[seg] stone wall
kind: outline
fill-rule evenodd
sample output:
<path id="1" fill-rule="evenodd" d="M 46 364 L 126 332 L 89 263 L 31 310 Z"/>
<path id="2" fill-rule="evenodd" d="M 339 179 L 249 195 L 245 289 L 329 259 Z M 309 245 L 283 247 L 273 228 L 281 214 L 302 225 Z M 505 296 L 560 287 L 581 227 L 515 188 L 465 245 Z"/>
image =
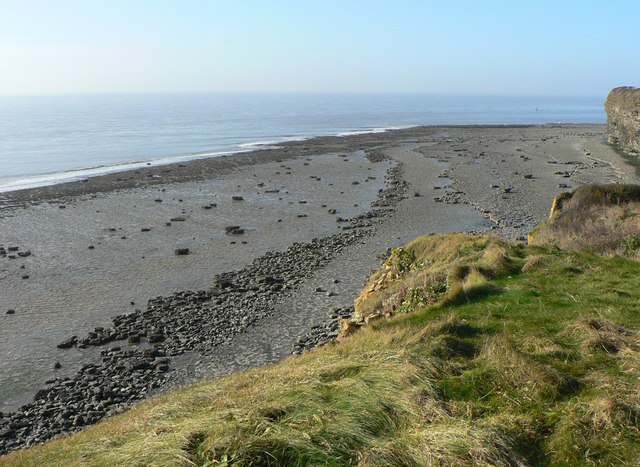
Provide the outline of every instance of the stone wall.
<path id="1" fill-rule="evenodd" d="M 624 151 L 637 154 L 640 153 L 640 88 L 628 87 L 619 87 L 612 90 L 609 94 L 605 103 L 605 109 L 607 116 L 609 142 L 619 145 Z"/>

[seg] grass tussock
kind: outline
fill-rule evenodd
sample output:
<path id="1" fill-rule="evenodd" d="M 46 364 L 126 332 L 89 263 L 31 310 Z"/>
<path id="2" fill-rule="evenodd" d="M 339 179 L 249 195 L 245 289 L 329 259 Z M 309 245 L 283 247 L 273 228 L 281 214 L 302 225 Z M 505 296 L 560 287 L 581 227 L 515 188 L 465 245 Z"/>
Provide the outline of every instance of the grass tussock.
<path id="1" fill-rule="evenodd" d="M 343 324 L 342 337 L 347 337 L 368 324 L 399 314 L 410 313 L 427 306 L 454 306 L 484 296 L 500 292 L 490 280 L 516 273 L 523 267 L 521 247 L 490 236 L 471 236 L 463 234 L 425 236 L 415 240 L 404 247 L 394 249 L 391 256 L 380 270 L 372 276 L 359 297 L 355 301 L 355 313 L 352 319 Z"/>
<path id="2" fill-rule="evenodd" d="M 413 308 L 365 328 L 340 342 L 281 363 L 211 382 L 205 382 L 150 401 L 79 434 L 3 458 L 1 465 L 221 465 L 288 466 L 318 465 L 401 466 L 446 465 L 608 465 L 640 462 L 640 348 L 638 341 L 640 291 L 637 286 L 640 263 L 626 258 L 611 258 L 550 247 L 520 246 L 491 238 L 457 235 L 424 237 L 406 246 L 404 251 L 374 275 L 366 288 L 381 308 L 399 291 L 422 286 L 425 296 L 446 278 L 447 288 L 439 288 L 437 301 L 417 303 Z"/>
<path id="3" fill-rule="evenodd" d="M 640 257 L 640 185 L 589 185 L 578 188 L 562 205 L 558 211 L 553 213 L 549 220 L 533 232 L 530 237 L 533 244 L 554 244 L 561 248 L 582 251 L 590 251 L 602 255 Z"/>
<path id="4" fill-rule="evenodd" d="M 575 336 L 580 340 L 581 344 L 584 349 L 598 350 L 611 353 L 616 353 L 624 351 L 636 351 L 640 350 L 640 337 L 638 333 L 625 328 L 609 320 L 592 317 L 587 318 L 582 318 L 576 323 L 570 326 L 565 330 L 564 335 Z"/>

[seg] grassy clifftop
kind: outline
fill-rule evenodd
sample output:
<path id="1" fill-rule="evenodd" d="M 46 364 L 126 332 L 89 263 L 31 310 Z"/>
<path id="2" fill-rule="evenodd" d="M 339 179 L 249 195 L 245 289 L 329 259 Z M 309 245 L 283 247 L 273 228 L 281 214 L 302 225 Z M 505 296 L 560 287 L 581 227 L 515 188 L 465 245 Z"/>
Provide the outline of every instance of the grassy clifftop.
<path id="1" fill-rule="evenodd" d="M 546 465 L 637 464 L 640 460 L 640 302 L 640 263 L 633 258 L 562 249 L 555 245 L 525 246 L 488 237 L 453 234 L 422 237 L 396 251 L 358 298 L 356 317 L 345 324 L 341 342 L 269 367 L 194 386 L 147 403 L 74 436 L 3 458 L 2 465 Z"/>

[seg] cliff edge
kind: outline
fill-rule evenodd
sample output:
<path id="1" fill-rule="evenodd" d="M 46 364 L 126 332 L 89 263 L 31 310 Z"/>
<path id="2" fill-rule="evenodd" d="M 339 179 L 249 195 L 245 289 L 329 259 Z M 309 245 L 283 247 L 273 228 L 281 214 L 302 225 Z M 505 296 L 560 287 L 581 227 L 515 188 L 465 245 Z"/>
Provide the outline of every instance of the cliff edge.
<path id="1" fill-rule="evenodd" d="M 609 142 L 619 145 L 624 151 L 636 154 L 640 152 L 640 88 L 628 87 L 619 87 L 612 90 L 609 94 L 605 103 L 605 110 L 607 115 L 608 135 Z"/>

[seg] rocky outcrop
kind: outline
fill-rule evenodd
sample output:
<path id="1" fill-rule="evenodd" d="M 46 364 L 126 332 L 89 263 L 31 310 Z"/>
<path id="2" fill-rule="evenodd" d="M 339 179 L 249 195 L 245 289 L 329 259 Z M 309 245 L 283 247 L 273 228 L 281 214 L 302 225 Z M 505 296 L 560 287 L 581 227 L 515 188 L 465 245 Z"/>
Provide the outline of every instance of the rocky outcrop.
<path id="1" fill-rule="evenodd" d="M 609 94 L 605 103 L 605 109 L 607 116 L 609 142 L 619 145 L 624 151 L 637 154 L 640 153 L 640 88 L 628 87 L 619 87 L 612 90 Z"/>

